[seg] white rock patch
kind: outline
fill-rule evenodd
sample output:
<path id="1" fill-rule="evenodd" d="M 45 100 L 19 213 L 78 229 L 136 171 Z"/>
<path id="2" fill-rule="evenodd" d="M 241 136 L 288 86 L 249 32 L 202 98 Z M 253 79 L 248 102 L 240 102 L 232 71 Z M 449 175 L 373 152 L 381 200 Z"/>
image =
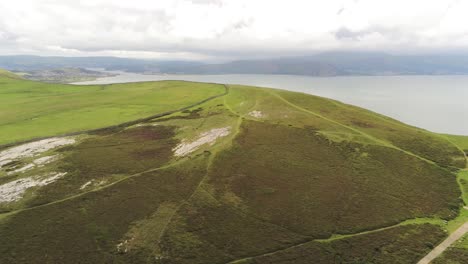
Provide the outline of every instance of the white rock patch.
<path id="1" fill-rule="evenodd" d="M 22 198 L 25 191 L 32 187 L 44 186 L 49 184 L 64 176 L 66 172 L 62 173 L 53 173 L 49 174 L 47 178 L 31 177 L 19 179 L 2 185 L 0 185 L 0 203 L 5 202 L 11 202 L 16 201 Z"/>
<path id="2" fill-rule="evenodd" d="M 151 126 L 155 127 L 153 126 L 159 126 L 159 124 L 155 123 L 151 123 L 147 124 L 138 124 L 134 127 L 140 127 Z"/>
<path id="3" fill-rule="evenodd" d="M 55 161 L 58 157 L 58 155 L 54 155 L 52 156 L 47 156 L 39 158 L 33 161 L 33 163 L 29 164 L 26 165 L 20 168 L 13 171 L 8 172 L 7 175 L 13 175 L 11 174 L 21 173 L 29 170 L 37 166 L 41 167 L 51 162 Z"/>
<path id="4" fill-rule="evenodd" d="M 173 149 L 175 157 L 176 156 L 184 156 L 194 151 L 204 144 L 208 144 L 213 145 L 215 142 L 217 138 L 224 137 L 230 134 L 230 127 L 223 127 L 225 128 L 221 128 L 211 129 L 210 131 L 202 133 L 197 139 L 191 142 L 186 142 L 184 141 L 177 146 Z"/>
<path id="5" fill-rule="evenodd" d="M 42 157 L 34 160 L 33 162 L 35 165 L 42 166 L 52 162 L 56 160 L 57 160 L 59 155 L 57 154 L 58 155 L 46 156 Z"/>
<path id="6" fill-rule="evenodd" d="M 129 249 L 129 242 L 130 242 L 134 239 L 132 238 L 129 240 L 125 240 L 118 244 L 117 245 L 116 247 L 118 252 L 121 253 L 127 253 Z"/>
<path id="7" fill-rule="evenodd" d="M 92 183 L 92 181 L 89 181 L 85 183 L 80 187 L 80 190 L 82 190 L 91 185 Z"/>
<path id="8" fill-rule="evenodd" d="M 75 143 L 75 139 L 71 138 L 49 138 L 51 139 L 46 139 L 28 143 L 18 146 L 10 148 L 0 152 L 0 169 L 6 164 L 14 160 L 28 157 L 32 157 L 36 155 L 44 152 L 58 147 Z"/>
<path id="9" fill-rule="evenodd" d="M 7 175 L 12 175 L 12 174 L 25 172 L 35 167 L 35 165 L 33 164 L 28 164 L 20 168 L 13 171 L 8 172 Z"/>
<path id="10" fill-rule="evenodd" d="M 249 115 L 256 118 L 263 118 L 264 116 L 264 114 L 260 111 L 254 110 L 256 111 L 254 111 L 249 112 L 248 116 Z"/>

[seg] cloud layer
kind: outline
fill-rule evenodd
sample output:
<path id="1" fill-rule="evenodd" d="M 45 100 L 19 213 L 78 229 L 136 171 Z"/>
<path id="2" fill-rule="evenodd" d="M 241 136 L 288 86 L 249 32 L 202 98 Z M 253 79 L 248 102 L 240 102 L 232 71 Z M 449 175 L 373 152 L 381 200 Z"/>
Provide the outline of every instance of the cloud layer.
<path id="1" fill-rule="evenodd" d="M 262 0 L 160 0 L 156 1 L 140 0 L 41 0 L 0 1 L 0 54 L 66 55 L 70 56 L 99 55 L 183 59 L 222 59 L 298 55 L 327 50 L 367 50 L 409 53 L 438 51 L 463 50 L 468 46 L 468 1 L 423 1 L 334 0 L 321 1 L 303 0 L 274 1 Z"/>

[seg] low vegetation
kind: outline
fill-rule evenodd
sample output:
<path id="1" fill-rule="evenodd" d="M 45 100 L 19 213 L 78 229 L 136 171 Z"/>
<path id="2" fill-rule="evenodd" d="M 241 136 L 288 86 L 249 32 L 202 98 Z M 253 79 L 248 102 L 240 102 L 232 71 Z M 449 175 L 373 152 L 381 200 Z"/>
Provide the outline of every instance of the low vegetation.
<path id="1" fill-rule="evenodd" d="M 18 79 L 10 78 L 10 74 L 0 73 L 0 145 L 40 137 L 56 135 L 110 126 L 161 113 L 175 110 L 195 104 L 209 97 L 222 94 L 224 89 L 223 85 L 192 83 L 188 85 L 183 82 L 175 81 L 104 85 L 81 86 L 57 84 L 49 84 Z"/>
<path id="2" fill-rule="evenodd" d="M 219 154 L 210 173 L 209 183 L 215 197 L 233 206 L 240 203 L 239 210 L 270 222 L 316 238 L 323 238 L 335 233 L 354 233 L 364 230 L 387 226 L 407 219 L 421 217 L 435 217 L 449 219 L 455 217 L 459 206 L 457 185 L 452 174 L 409 155 L 393 149 L 372 145 L 365 146 L 348 142 L 336 143 L 316 134 L 315 130 L 294 128 L 252 121 L 245 121 L 234 146 L 228 151 Z M 288 210 L 277 210 L 278 206 Z"/>
<path id="3" fill-rule="evenodd" d="M 434 226 L 426 224 L 420 225 L 411 225 L 393 228 L 378 232 L 349 238 L 330 241 L 320 242 L 315 241 L 301 244 L 297 246 L 258 256 L 243 259 L 233 262 L 237 264 L 264 263 L 328 263 L 373 263 L 377 264 L 398 263 L 417 263 L 421 255 L 427 253 L 437 244 L 441 241 L 445 234 L 438 228 Z"/>
<path id="4" fill-rule="evenodd" d="M 17 200 L 0 200 L 0 263 L 328 263 L 415 263 L 446 237 L 459 222 L 463 221 L 468 181 L 465 172 L 458 169 L 466 165 L 461 140 L 418 129 L 380 115 L 328 99 L 271 89 L 173 81 L 100 86 L 73 86 L 44 84 L 13 78 L 7 73 L 0 73 L 0 116 L 0 144 L 92 129 L 66 138 L 71 142 L 27 155 L 1 157 L 16 148 L 31 152 L 27 146 L 41 141 L 5 146 L 0 151 L 0 188 L 18 183 L 47 181 L 46 175 L 62 175 L 45 184 L 29 185 Z M 448 260 L 463 259 L 465 242 L 461 241 L 442 257 Z M 141 118 L 145 119 L 120 126 L 116 124 Z"/>
<path id="5" fill-rule="evenodd" d="M 287 92 L 279 92 L 285 99 L 298 106 L 329 119 L 336 121 L 352 130 L 365 134 L 376 141 L 386 145 L 390 144 L 394 147 L 407 151 L 445 167 L 450 167 L 465 168 L 466 161 L 461 150 L 456 146 L 440 135 L 409 126 L 387 117 L 369 111 L 365 111 L 357 107 L 339 103 L 335 101 L 318 97 L 310 96 L 304 96 L 300 94 Z"/>

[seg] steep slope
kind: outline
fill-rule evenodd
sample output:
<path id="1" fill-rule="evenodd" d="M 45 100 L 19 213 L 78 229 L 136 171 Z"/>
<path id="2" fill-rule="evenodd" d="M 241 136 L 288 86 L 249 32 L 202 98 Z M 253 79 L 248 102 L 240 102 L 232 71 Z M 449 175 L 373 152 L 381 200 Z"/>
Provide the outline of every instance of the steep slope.
<path id="1" fill-rule="evenodd" d="M 271 89 L 184 82 L 161 82 L 89 87 L 53 86 L 27 81 L 3 80 L 10 99 L 28 100 L 31 89 L 38 98 L 52 98 L 55 93 L 70 106 L 69 110 L 84 114 L 83 96 L 89 93 L 98 102 L 123 91 L 119 106 L 124 110 L 142 100 L 129 90 L 145 98 L 165 88 L 167 96 L 173 93 L 188 95 L 173 108 L 165 96 L 152 97 L 152 103 L 165 105 L 160 116 L 155 108 L 148 118 L 109 127 L 104 119 L 117 113 L 93 112 L 94 130 L 65 137 L 49 138 L 0 149 L 0 263 L 312 263 L 416 263 L 447 235 L 446 231 L 460 214 L 463 203 L 455 172 L 465 167 L 465 157 L 460 148 L 443 136 L 415 128 L 366 110 L 323 98 Z M 47 111 L 48 105 L 36 103 L 33 110 L 46 119 L 56 113 Z M 48 129 L 37 131 L 34 136 L 43 137 L 59 134 L 62 130 L 51 125 Z M 53 117 L 51 124 L 62 126 L 65 120 Z M 28 116 L 30 104 L 17 104 Z M 63 89 L 71 89 L 74 96 L 65 96 Z M 11 123 L 21 122 L 22 118 L 11 117 Z M 0 124 L 0 133 L 10 124 Z M 15 126 L 15 131 L 23 133 L 22 126 Z M 4 139 L 5 144 L 14 140 Z"/>

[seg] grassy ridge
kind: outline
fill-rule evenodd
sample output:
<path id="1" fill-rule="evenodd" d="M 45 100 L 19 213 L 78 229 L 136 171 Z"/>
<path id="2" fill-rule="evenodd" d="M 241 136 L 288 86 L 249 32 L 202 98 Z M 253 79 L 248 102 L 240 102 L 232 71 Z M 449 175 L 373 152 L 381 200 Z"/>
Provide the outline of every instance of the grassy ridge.
<path id="1" fill-rule="evenodd" d="M 216 197 L 234 205 L 241 201 L 247 213 L 254 214 L 261 218 L 303 234 L 315 237 L 326 237 L 333 233 L 355 233 L 359 231 L 389 225 L 410 218 L 423 217 L 454 218 L 458 207 L 457 198 L 459 194 L 453 175 L 410 156 L 388 148 L 369 145 L 365 146 L 347 143 L 334 143 L 316 135 L 313 130 L 292 128 L 250 121 L 243 124 L 241 133 L 232 149 L 219 155 L 214 165 L 210 182 L 213 186 Z M 420 188 L 428 181 L 434 184 Z M 276 209 L 288 207 L 286 211 Z M 311 205 L 305 209 L 304 204 Z"/>
<path id="2" fill-rule="evenodd" d="M 452 219 L 457 216 L 462 203 L 456 177 L 451 171 L 464 157 L 457 147 L 442 136 L 414 128 L 377 114 L 322 98 L 276 90 L 232 85 L 229 93 L 187 110 L 125 128 L 109 129 L 79 136 L 76 144 L 49 152 L 62 156 L 57 162 L 23 174 L 8 175 L 0 169 L 0 184 L 50 170 L 69 172 L 66 176 L 48 186 L 32 189 L 22 201 L 5 208 L 13 212 L 0 215 L 0 262 L 11 263 L 105 263 L 226 263 L 232 261 L 240 263 L 309 263 L 319 260 L 323 263 L 412 263 L 419 259 L 445 236 L 443 219 Z M 153 104 L 161 108 L 202 100 L 223 90 L 219 85 L 178 82 L 148 83 L 105 86 L 103 90 L 94 91 L 100 87 L 83 87 L 46 85 L 38 97 L 67 101 L 75 115 L 90 106 L 81 100 L 87 98 L 100 103 L 111 98 L 121 103 L 124 111 L 135 102 L 142 102 L 149 107 Z M 230 134 L 200 147 L 186 157 L 173 156 L 173 149 L 177 144 L 195 141 L 214 128 L 229 128 Z M 14 83 L 9 97 L 29 101 L 32 94 L 27 87 L 38 83 L 20 81 L 23 88 Z M 55 115 L 44 102 L 33 104 L 17 104 L 25 116 L 43 108 L 43 118 Z M 106 113 L 98 106 L 93 125 L 104 127 Z M 22 132 L 21 119 L 10 125 Z M 423 148 L 420 144 L 435 144 L 439 148 Z M 64 119 L 53 119 L 50 124 L 62 124 Z M 50 127 L 39 132 L 43 135 L 55 130 Z M 410 144 L 419 134 L 422 143 Z"/>
<path id="3" fill-rule="evenodd" d="M 292 103 L 332 120 L 336 121 L 350 128 L 364 133 L 376 139 L 384 144 L 390 144 L 394 146 L 411 152 L 417 155 L 437 163 L 443 166 L 452 166 L 460 168 L 464 168 L 467 163 L 460 149 L 453 145 L 440 135 L 412 127 L 392 119 L 357 107 L 336 102 L 332 100 L 311 96 L 305 96 L 300 94 L 281 91 L 277 93 Z"/>
<path id="4" fill-rule="evenodd" d="M 458 146 L 468 155 L 468 136 L 450 135 L 445 135 L 448 139 Z"/>
<path id="5" fill-rule="evenodd" d="M 384 147 L 339 144 L 330 142 L 309 130 L 244 120 L 241 131 L 232 148 L 218 154 L 201 191 L 178 214 L 161 242 L 169 259 L 175 261 L 167 263 L 220 263 L 234 260 L 236 256 L 255 256 L 291 247 L 318 238 L 331 236 L 332 233 L 355 233 L 359 231 L 392 224 L 403 219 L 423 216 L 454 217 L 458 206 L 456 182 L 451 174 L 412 157 Z M 445 235 L 438 227 L 429 226 L 419 231 L 417 242 L 401 233 L 401 238 L 413 252 L 400 251 L 401 261 L 391 263 L 408 263 L 408 259 L 418 259 Z M 388 232 L 361 237 L 368 246 L 360 248 L 362 252 L 349 253 L 350 247 L 335 255 L 350 254 L 349 258 L 362 258 L 364 263 L 374 258 L 385 261 L 393 258 L 389 255 L 384 256 L 385 249 L 370 256 L 363 255 L 376 240 L 382 240 L 382 246 L 395 239 L 386 237 Z M 301 252 L 286 258 L 301 263 L 307 263 L 326 254 L 325 263 L 331 263 L 337 257 L 324 252 L 311 252 L 308 257 Z M 285 257 L 281 255 L 252 263 L 275 263 Z M 355 238 L 347 238 L 336 244 L 345 245 L 352 242 Z M 426 181 L 440 182 L 430 186 L 425 185 Z M 400 236 L 398 227 L 393 235 Z M 401 167 L 401 171 L 393 170 L 397 165 Z"/>
<path id="6" fill-rule="evenodd" d="M 54 135 L 109 126 L 188 106 L 204 99 L 224 92 L 223 85 L 192 83 L 188 85 L 184 82 L 173 81 L 87 86 L 80 86 L 42 83 L 15 79 L 0 74 L 0 145 L 17 141 L 26 140 L 31 138 Z"/>

